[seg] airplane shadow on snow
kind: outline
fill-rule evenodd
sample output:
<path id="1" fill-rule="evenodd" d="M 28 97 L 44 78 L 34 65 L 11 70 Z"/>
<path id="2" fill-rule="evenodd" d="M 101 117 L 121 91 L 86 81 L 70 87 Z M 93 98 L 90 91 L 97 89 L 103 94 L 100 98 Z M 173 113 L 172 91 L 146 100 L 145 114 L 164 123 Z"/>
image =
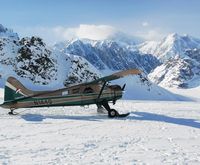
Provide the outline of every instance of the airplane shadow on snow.
<path id="1" fill-rule="evenodd" d="M 179 125 L 184 126 L 186 126 L 200 129 L 200 120 L 198 123 L 198 121 L 194 119 L 180 118 L 172 117 L 160 114 L 156 114 L 147 112 L 131 112 L 131 113 L 128 117 L 124 118 L 120 118 L 110 119 L 106 116 L 108 115 L 99 115 L 81 116 L 77 116 L 59 115 L 49 115 L 33 114 L 29 114 L 21 115 L 21 118 L 27 121 L 37 122 L 41 122 L 46 119 L 63 119 L 70 120 L 89 121 L 95 121 L 102 122 L 106 120 L 126 120 L 131 121 L 129 120 L 150 121 L 161 122 Z"/>
<path id="2" fill-rule="evenodd" d="M 46 119 L 61 119 L 72 120 L 93 121 L 99 121 L 99 122 L 104 120 L 107 118 L 107 114 L 106 116 L 101 115 L 103 116 L 93 115 L 95 116 L 90 115 L 92 116 L 77 116 L 69 115 L 71 116 L 65 115 L 49 115 L 33 114 L 24 114 L 26 115 L 21 115 L 21 118 L 27 121 L 40 122 Z"/>
<path id="3" fill-rule="evenodd" d="M 167 123 L 180 125 L 185 126 L 187 126 L 195 128 L 199 128 L 200 130 L 200 120 L 198 123 L 198 121 L 194 119 L 180 118 L 172 117 L 160 114 L 156 114 L 147 112 L 134 112 L 130 113 L 132 114 L 128 119 L 134 120 L 147 121 L 155 121 Z M 135 115 L 137 116 L 134 116 Z"/>

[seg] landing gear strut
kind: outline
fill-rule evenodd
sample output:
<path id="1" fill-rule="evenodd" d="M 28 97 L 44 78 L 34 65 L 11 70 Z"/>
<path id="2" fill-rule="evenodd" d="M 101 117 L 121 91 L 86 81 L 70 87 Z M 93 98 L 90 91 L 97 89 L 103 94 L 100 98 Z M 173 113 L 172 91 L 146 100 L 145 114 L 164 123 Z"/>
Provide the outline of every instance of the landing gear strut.
<path id="1" fill-rule="evenodd" d="M 100 114 L 107 114 L 107 110 L 103 107 L 102 106 L 101 104 L 97 104 L 97 112 Z"/>
<path id="2" fill-rule="evenodd" d="M 129 115 L 130 113 L 123 114 L 119 114 L 118 111 L 114 110 L 116 109 L 111 109 L 108 103 L 109 102 L 103 102 L 102 104 L 104 108 L 108 111 L 108 117 L 112 118 L 117 117 L 125 117 Z"/>

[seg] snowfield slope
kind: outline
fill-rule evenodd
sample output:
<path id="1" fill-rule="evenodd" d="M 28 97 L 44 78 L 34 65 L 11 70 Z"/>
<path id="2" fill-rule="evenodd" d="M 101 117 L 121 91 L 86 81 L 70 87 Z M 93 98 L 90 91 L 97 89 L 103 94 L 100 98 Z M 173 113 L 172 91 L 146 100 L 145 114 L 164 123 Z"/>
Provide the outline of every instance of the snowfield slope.
<path id="1" fill-rule="evenodd" d="M 24 165 L 33 164 L 200 164 L 200 102 L 183 102 L 123 101 L 119 101 L 113 107 L 121 112 L 131 112 L 129 117 L 121 119 L 110 119 L 105 115 L 100 115 L 96 113 L 96 106 L 85 107 L 67 107 L 28 109 L 22 109 L 20 114 L 16 116 L 8 116 L 5 109 L 0 108 L 0 164 L 20 164 Z"/>

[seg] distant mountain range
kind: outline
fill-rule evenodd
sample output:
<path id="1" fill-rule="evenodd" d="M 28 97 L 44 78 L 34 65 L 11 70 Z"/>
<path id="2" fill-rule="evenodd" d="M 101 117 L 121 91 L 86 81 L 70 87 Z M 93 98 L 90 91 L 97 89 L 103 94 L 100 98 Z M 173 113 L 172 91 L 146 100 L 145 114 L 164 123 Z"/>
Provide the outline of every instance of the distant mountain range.
<path id="1" fill-rule="evenodd" d="M 41 38 L 37 37 L 24 38 L 20 39 L 16 33 L 0 25 L 0 85 L 2 86 L 8 76 L 12 75 L 21 78 L 25 78 L 38 85 L 48 85 L 53 87 L 58 86 L 67 86 L 71 84 L 94 80 L 102 76 L 102 73 L 106 73 L 133 68 L 137 68 L 140 69 L 155 83 L 165 87 L 175 87 L 188 88 L 200 85 L 200 40 L 187 35 L 181 36 L 175 33 L 169 35 L 159 42 L 152 41 L 140 42 L 138 40 L 134 42 L 134 40 L 121 33 L 106 40 L 97 41 L 86 39 L 74 39 L 58 43 L 51 48 L 46 45 Z"/>
<path id="2" fill-rule="evenodd" d="M 83 57 L 97 68 L 97 69 L 102 70 L 123 70 L 133 68 L 138 68 L 142 70 L 146 73 L 148 74 L 149 73 L 159 65 L 161 64 L 157 58 L 151 54 L 141 53 L 138 50 L 134 49 L 127 44 L 121 44 L 121 42 L 118 42 L 114 40 L 108 40 L 98 41 L 74 39 L 75 40 L 72 40 L 56 44 L 54 47 L 55 50 L 60 51 L 63 53 L 66 53 L 76 55 Z"/>
<path id="3" fill-rule="evenodd" d="M 149 78 L 155 83 L 165 87 L 175 87 L 186 88 L 198 86 L 200 85 L 200 62 L 200 53 L 200 40 L 193 37 L 187 35 L 181 36 L 175 33 L 169 35 L 159 42 L 151 41 L 147 41 L 139 44 L 132 42 L 122 42 L 124 43 L 115 40 L 111 40 L 95 41 L 83 39 L 76 39 L 56 44 L 53 48 L 64 53 L 75 54 L 83 57 L 96 67 L 97 69 L 102 70 L 108 69 L 113 70 L 120 70 L 132 68 L 137 68 L 141 69 L 144 73 L 148 74 Z"/>

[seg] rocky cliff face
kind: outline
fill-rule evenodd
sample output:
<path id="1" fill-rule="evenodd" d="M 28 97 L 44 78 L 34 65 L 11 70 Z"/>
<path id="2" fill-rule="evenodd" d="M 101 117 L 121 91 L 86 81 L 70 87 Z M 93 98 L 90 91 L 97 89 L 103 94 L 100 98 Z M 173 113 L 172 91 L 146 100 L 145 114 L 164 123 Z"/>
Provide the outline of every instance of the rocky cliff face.
<path id="1" fill-rule="evenodd" d="M 17 76 L 27 78 L 31 80 L 32 82 L 41 84 L 45 85 L 46 84 L 50 81 L 56 80 L 57 67 L 57 63 L 56 59 L 52 58 L 51 53 L 51 51 L 49 50 L 41 39 L 36 37 L 26 38 L 22 38 L 21 40 L 14 38 L 15 39 L 8 37 L 2 37 L 0 40 L 1 45 L 0 52 L 0 60 L 1 70 L 0 70 L 2 77 L 7 77 L 11 75 L 16 74 Z"/>
<path id="2" fill-rule="evenodd" d="M 41 83 L 45 85 L 49 83 L 49 81 L 53 81 L 57 79 L 57 62 L 56 58 L 51 55 L 52 54 L 51 50 L 47 48 L 44 42 L 39 38 L 35 37 L 30 37 L 32 38 L 23 38 L 19 41 L 20 47 L 19 47 L 17 55 L 15 59 L 15 67 L 14 71 L 16 72 L 18 76 L 28 78 L 34 82 L 35 83 Z"/>
<path id="3" fill-rule="evenodd" d="M 72 84 L 77 84 L 81 83 L 88 82 L 95 80 L 101 77 L 102 76 L 99 71 L 86 60 L 83 58 L 79 56 L 76 56 L 68 55 L 67 59 L 66 57 L 67 62 L 69 65 L 70 66 L 69 69 L 66 80 L 64 81 L 64 85 L 67 86 L 71 85 Z"/>

